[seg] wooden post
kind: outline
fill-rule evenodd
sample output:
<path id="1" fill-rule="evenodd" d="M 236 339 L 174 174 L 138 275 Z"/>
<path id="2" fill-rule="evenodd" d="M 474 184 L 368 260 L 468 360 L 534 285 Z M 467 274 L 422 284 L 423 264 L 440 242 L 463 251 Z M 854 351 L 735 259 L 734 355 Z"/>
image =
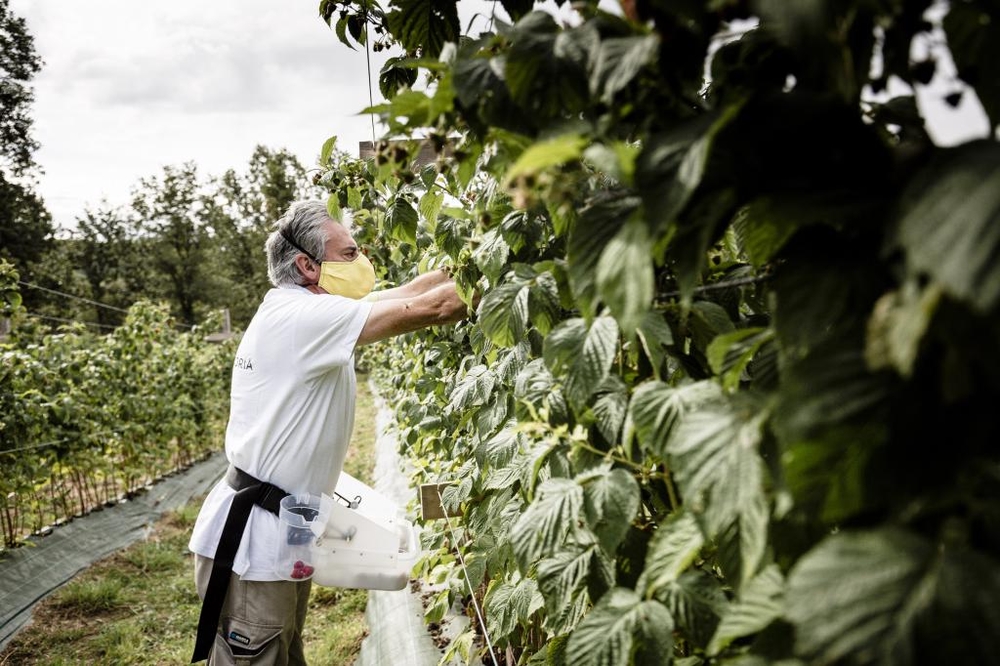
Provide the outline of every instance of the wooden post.
<path id="1" fill-rule="evenodd" d="M 214 343 L 220 343 L 231 338 L 232 336 L 231 327 L 230 312 L 228 308 L 224 308 L 223 311 L 222 331 L 209 334 L 205 338 L 206 341 Z"/>
<path id="2" fill-rule="evenodd" d="M 461 516 L 462 512 L 460 508 L 446 511 L 440 500 L 445 488 L 455 484 L 451 483 L 432 483 L 430 484 L 421 484 L 420 490 L 421 516 L 423 520 L 430 520 L 448 517 Z"/>

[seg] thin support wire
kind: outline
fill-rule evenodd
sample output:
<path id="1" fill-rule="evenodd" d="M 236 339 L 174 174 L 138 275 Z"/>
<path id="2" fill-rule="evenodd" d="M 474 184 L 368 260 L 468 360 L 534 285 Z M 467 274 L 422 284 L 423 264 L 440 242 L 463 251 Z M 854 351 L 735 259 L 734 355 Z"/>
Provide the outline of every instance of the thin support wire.
<path id="1" fill-rule="evenodd" d="M 490 653 L 493 663 L 499 665 L 500 663 L 496 656 L 495 650 L 486 627 L 485 619 L 478 603 L 459 544 L 449 517 L 445 511 L 445 520 L 453 541 L 470 595 L 474 609 Z M 444 501 L 439 488 L 436 491 L 439 501 L 444 507 Z"/>
<path id="2" fill-rule="evenodd" d="M 699 294 L 726 289 L 731 287 L 744 286 L 756 284 L 763 282 L 773 277 L 769 274 L 746 277 L 695 287 L 692 291 L 693 294 Z M 679 290 L 658 294 L 657 297 L 662 299 L 679 297 L 683 293 Z"/>
<path id="3" fill-rule="evenodd" d="M 108 324 L 103 324 L 96 322 L 83 321 L 58 317 L 28 312 L 27 316 L 40 319 L 64 323 L 78 323 L 90 326 L 109 329 L 114 329 L 118 327 Z"/>
<path id="4" fill-rule="evenodd" d="M 10 449 L 0 450 L 0 455 L 24 451 L 33 450 L 55 446 L 62 443 L 70 441 L 77 438 L 71 437 L 67 437 L 58 440 L 47 442 L 21 447 Z M 123 432 L 124 428 L 115 429 L 91 434 L 85 436 L 93 438 L 111 434 Z"/>
<path id="5" fill-rule="evenodd" d="M 99 307 L 128 314 L 128 310 L 105 304 L 82 297 L 67 293 L 20 280 L 18 280 L 18 284 L 68 298 L 78 300 Z"/>
<path id="6" fill-rule="evenodd" d="M 371 56 L 371 52 L 369 26 L 369 19 L 367 9 L 364 14 L 365 34 L 365 46 L 367 70 L 369 101 L 369 108 L 374 107 L 372 83 Z M 373 110 L 370 115 L 372 134 L 372 148 L 374 151 L 376 142 L 375 119 L 375 115 Z"/>
<path id="7" fill-rule="evenodd" d="M 128 314 L 129 310 L 105 304 L 83 297 L 27 282 L 19 279 L 17 283 L 26 287 L 39 290 L 70 299 L 80 301 L 94 306 L 111 310 L 122 313 Z M 40 315 L 36 314 L 35 317 L 68 323 L 80 323 L 99 326 L 106 328 L 118 328 L 109 325 L 73 320 L 62 319 L 45 315 Z M 183 329 L 194 329 L 195 325 L 185 322 L 173 324 L 175 327 Z"/>

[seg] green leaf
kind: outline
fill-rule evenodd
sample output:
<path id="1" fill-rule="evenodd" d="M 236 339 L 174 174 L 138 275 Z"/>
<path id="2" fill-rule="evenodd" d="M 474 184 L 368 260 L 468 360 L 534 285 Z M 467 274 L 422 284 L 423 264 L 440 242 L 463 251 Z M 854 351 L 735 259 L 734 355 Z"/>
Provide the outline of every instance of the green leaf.
<path id="1" fill-rule="evenodd" d="M 326 168 L 329 164 L 330 158 L 336 145 L 337 138 L 336 136 L 332 136 L 326 140 L 322 146 L 319 158 L 319 165 Z"/>
<path id="2" fill-rule="evenodd" d="M 339 18 L 336 24 L 335 29 L 336 34 L 340 42 L 346 45 L 354 51 L 354 46 L 350 45 L 350 41 L 347 35 L 348 17 Z M 329 20 L 326 21 L 329 25 Z"/>
<path id="3" fill-rule="evenodd" d="M 679 512 L 659 525 L 649 545 L 644 569 L 635 588 L 647 598 L 656 594 L 660 589 L 673 582 L 685 571 L 698 556 L 705 542 L 701 529 L 693 516 L 682 508 Z"/>
<path id="4" fill-rule="evenodd" d="M 755 634 L 759 632 L 781 616 L 783 609 L 782 599 L 784 580 L 777 566 L 772 564 L 760 572 L 741 589 L 739 597 L 724 613 L 708 648 L 707 653 L 712 656 L 716 655 L 734 640 Z"/>
<path id="5" fill-rule="evenodd" d="M 670 612 L 679 630 L 692 642 L 703 650 L 707 648 L 729 606 L 720 582 L 715 576 L 700 570 L 691 570 L 683 573 L 677 579 L 664 585 L 657 595 L 658 599 L 663 602 Z"/>
<path id="6" fill-rule="evenodd" d="M 526 247 L 532 247 L 541 242 L 547 230 L 547 224 L 542 216 L 529 213 L 525 211 L 515 210 L 504 216 L 500 226 L 500 231 L 514 253 L 518 253 Z"/>
<path id="7" fill-rule="evenodd" d="M 476 264 L 485 275 L 490 279 L 491 283 L 495 284 L 506 267 L 510 249 L 496 227 L 487 231 L 480 237 L 480 241 L 473 255 Z"/>
<path id="8" fill-rule="evenodd" d="M 521 284 L 516 282 L 508 282 L 489 292 L 483 298 L 479 307 L 479 323 L 483 331 L 492 342 L 501 347 L 511 347 L 522 340 L 526 330 L 529 318 L 528 303 L 528 289 Z"/>
<path id="9" fill-rule="evenodd" d="M 392 238 L 416 246 L 416 235 L 419 219 L 417 212 L 405 197 L 397 195 L 391 199 L 387 207 L 385 218 L 385 222 Z"/>
<path id="10" fill-rule="evenodd" d="M 513 386 L 517 375 L 529 361 L 531 354 L 531 345 L 528 340 L 524 339 L 517 344 L 510 348 L 499 351 L 496 360 L 492 365 L 492 369 L 499 382 L 506 387 Z"/>
<path id="11" fill-rule="evenodd" d="M 699 349 L 704 350 L 706 354 L 709 346 L 717 337 L 734 331 L 735 327 L 728 314 L 724 308 L 718 304 L 711 301 L 696 301 L 692 306 L 688 324 L 693 344 Z"/>
<path id="12" fill-rule="evenodd" d="M 784 193 L 780 196 L 760 196 L 738 210 L 733 220 L 733 228 L 740 246 L 746 254 L 752 265 L 759 267 L 773 260 L 797 230 L 803 227 L 814 225 L 842 226 L 845 220 L 862 219 L 872 205 L 868 200 L 845 197 L 841 191 L 822 191 L 805 193 Z"/>
<path id="13" fill-rule="evenodd" d="M 492 640 L 509 638 L 519 624 L 526 624 L 529 618 L 545 604 L 538 588 L 537 580 L 525 578 L 515 571 L 500 584 L 490 587 L 484 598 L 483 608 L 487 621 L 487 627 Z"/>
<path id="14" fill-rule="evenodd" d="M 597 389 L 608 374 L 618 351 L 618 328 L 614 318 L 602 316 L 595 319 L 589 327 L 583 319 L 575 318 L 561 322 L 544 340 L 543 353 L 546 364 L 554 376 L 563 379 L 567 398 L 575 410 L 581 410 L 589 398 Z"/>
<path id="15" fill-rule="evenodd" d="M 568 272 L 571 286 L 579 308 L 586 315 L 592 315 L 597 310 L 597 266 L 604 250 L 640 205 L 640 201 L 634 197 L 615 196 L 593 202 L 583 210 L 570 234 L 567 251 Z"/>
<path id="16" fill-rule="evenodd" d="M 863 658 L 878 663 L 986 663 L 995 660 L 1000 644 L 1000 612 L 995 603 L 1000 590 L 1000 569 L 995 561 L 961 547 L 935 544 L 902 529 L 890 527 L 874 530 L 831 535 L 799 560 L 789 574 L 785 617 L 796 626 L 796 652 L 814 662 L 856 661 Z"/>
<path id="17" fill-rule="evenodd" d="M 613 556 L 618 546 L 622 541 L 636 515 L 640 503 L 638 483 L 629 472 L 621 468 L 605 469 L 588 473 L 579 479 L 584 489 L 584 506 L 588 523 L 606 554 Z"/>
<path id="18" fill-rule="evenodd" d="M 594 559 L 597 555 L 598 547 L 595 542 L 585 545 L 570 543 L 551 557 L 544 558 L 538 563 L 537 572 L 539 587 L 544 598 L 548 617 L 545 620 L 546 628 L 553 633 L 564 633 L 574 627 L 585 614 L 589 605 L 588 582 L 595 564 Z"/>
<path id="19" fill-rule="evenodd" d="M 398 0 L 392 4 L 394 8 L 386 17 L 390 32 L 396 37 L 408 52 L 421 52 L 426 57 L 438 57 L 445 43 L 451 42 L 458 43 L 460 28 L 457 7 L 457 0 Z"/>
<path id="20" fill-rule="evenodd" d="M 846 427 L 859 427 L 880 423 L 891 394 L 891 384 L 887 373 L 873 373 L 867 368 L 862 350 L 849 347 L 842 340 L 832 340 L 816 347 L 806 356 L 794 362 L 788 362 L 783 371 L 774 428 L 780 439 L 789 444 L 800 441 L 818 438 Z"/>
<path id="21" fill-rule="evenodd" d="M 466 422 L 466 418 L 471 418 L 475 424 L 475 433 L 480 437 L 487 437 L 495 433 L 508 418 L 509 406 L 508 391 L 503 388 L 499 388 L 493 392 L 488 403 L 472 413 L 463 416 L 462 421 Z"/>
<path id="22" fill-rule="evenodd" d="M 443 203 L 444 197 L 443 193 L 433 189 L 428 189 L 421 197 L 419 201 L 419 209 L 420 213 L 431 228 L 436 230 L 437 219 Z"/>
<path id="23" fill-rule="evenodd" d="M 578 41 L 581 36 L 578 31 L 561 29 L 551 15 L 543 11 L 535 11 L 522 18 L 507 36 L 511 45 L 504 64 L 504 79 L 512 99 L 529 114 L 535 124 L 549 119 L 570 117 L 584 108 L 588 97 L 586 72 L 587 52 Z"/>
<path id="24" fill-rule="evenodd" d="M 604 595 L 571 634 L 567 654 L 568 662 L 578 666 L 628 666 L 632 664 L 663 664 L 672 651 L 672 639 L 673 621 L 667 608 L 655 600 L 642 600 L 632 589 L 614 588 Z"/>
<path id="25" fill-rule="evenodd" d="M 751 202 L 739 210 L 733 220 L 733 227 L 740 245 L 753 266 L 759 267 L 771 260 L 798 228 L 796 222 L 788 217 L 779 215 L 770 215 L 768 210 L 769 198 Z"/>
<path id="26" fill-rule="evenodd" d="M 661 313 L 651 311 L 646 313 L 636 331 L 638 339 L 653 368 L 654 374 L 657 379 L 662 379 L 662 374 L 664 370 L 664 363 L 667 357 L 666 348 L 673 346 L 673 336 L 670 327 Z"/>
<path id="27" fill-rule="evenodd" d="M 336 193 L 328 195 L 326 207 L 328 216 L 334 220 L 342 220 L 342 212 L 340 204 L 339 197 Z"/>
<path id="28" fill-rule="evenodd" d="M 602 252 L 596 268 L 597 291 L 601 300 L 606 303 L 625 334 L 631 336 L 649 312 L 654 293 L 654 270 L 650 249 L 651 241 L 644 222 L 633 216 L 611 240 Z"/>
<path id="29" fill-rule="evenodd" d="M 631 83 L 644 67 L 656 60 L 660 43 L 659 36 L 653 34 L 642 36 L 616 37 L 601 40 L 593 75 L 589 78 L 591 91 L 607 104 L 613 103 L 615 95 Z"/>
<path id="30" fill-rule="evenodd" d="M 607 442 L 612 443 L 618 442 L 620 434 L 626 418 L 628 401 L 627 389 L 625 383 L 615 375 L 609 375 L 597 392 L 598 396 L 593 405 L 593 412 L 596 419 L 595 425 Z"/>
<path id="31" fill-rule="evenodd" d="M 876 304 L 869 319 L 865 350 L 866 365 L 873 370 L 892 368 L 904 377 L 911 377 L 921 343 L 940 302 L 941 290 L 936 283 L 922 287 L 914 280 L 909 280 L 900 289 L 887 293 Z"/>
<path id="32" fill-rule="evenodd" d="M 542 557 L 555 553 L 581 517 L 583 506 L 583 488 L 572 479 L 552 478 L 545 481 L 539 486 L 535 500 L 531 503 L 512 528 L 510 536 L 514 552 L 523 571 L 529 569 L 533 563 Z"/>
<path id="33" fill-rule="evenodd" d="M 592 143 L 584 152 L 584 159 L 589 165 L 611 178 L 623 184 L 631 184 L 633 180 L 636 159 L 640 149 L 637 145 L 624 142 L 614 142 L 609 145 L 601 143 Z"/>
<path id="34" fill-rule="evenodd" d="M 453 76 L 454 91 L 458 106 L 479 114 L 478 121 L 482 124 L 514 131 L 534 134 L 531 119 L 514 103 L 504 81 L 493 66 L 491 59 L 483 57 L 461 58 L 455 62 Z M 474 153 L 470 153 L 466 159 L 460 161 L 460 176 L 463 184 L 467 184 L 477 169 L 477 163 L 481 147 Z"/>
<path id="35" fill-rule="evenodd" d="M 977 141 L 941 151 L 915 175 L 902 195 L 896 240 L 906 253 L 907 264 L 913 273 L 929 275 L 948 294 L 971 305 L 981 313 L 995 312 L 1000 300 L 1000 145 L 993 141 Z"/>
<path id="36" fill-rule="evenodd" d="M 707 352 L 708 361 L 714 372 L 721 376 L 723 387 L 729 390 L 737 388 L 747 367 L 762 346 L 773 340 L 775 335 L 773 329 L 752 327 L 717 336 L 708 347 Z"/>
<path id="37" fill-rule="evenodd" d="M 413 128 L 420 128 L 429 124 L 431 99 L 423 91 L 405 90 L 395 95 L 388 104 L 378 105 L 363 111 L 367 113 L 379 113 L 389 125 L 390 131 L 404 133 Z"/>
<path id="38" fill-rule="evenodd" d="M 362 208 L 362 194 L 358 187 L 350 186 L 349 185 L 347 193 L 347 201 L 348 207 L 355 211 Z"/>
<path id="39" fill-rule="evenodd" d="M 693 199 L 664 253 L 664 261 L 673 261 L 676 267 L 675 272 L 683 303 L 689 303 L 705 269 L 707 254 L 712 244 L 721 234 L 736 211 L 737 195 L 736 190 L 730 187 L 716 190 Z"/>
<path id="40" fill-rule="evenodd" d="M 538 412 L 543 410 L 548 414 L 549 420 L 556 423 L 565 422 L 568 417 L 568 408 L 561 390 L 556 386 L 554 377 L 546 367 L 543 359 L 534 359 L 525 366 L 518 375 L 515 381 L 515 397 L 521 405 L 529 405 L 534 413 L 523 414 L 519 411 L 519 418 L 526 420 L 534 420 L 538 418 Z"/>
<path id="41" fill-rule="evenodd" d="M 485 365 L 478 365 L 471 368 L 457 383 L 451 394 L 450 402 L 448 407 L 449 411 L 461 411 L 473 406 L 480 406 L 485 404 L 492 394 L 496 383 L 495 375 Z"/>
<path id="42" fill-rule="evenodd" d="M 435 623 L 441 621 L 450 608 L 449 594 L 450 590 L 446 588 L 436 594 L 425 610 L 424 615 L 424 621 L 428 623 Z"/>
<path id="43" fill-rule="evenodd" d="M 804 238 L 797 251 L 786 258 L 773 279 L 773 324 L 785 359 L 801 358 L 823 343 L 846 346 L 859 339 L 869 314 L 869 308 L 883 292 L 884 277 L 880 263 L 872 259 L 859 262 L 857 241 L 844 241 L 825 233 L 815 233 Z"/>
<path id="44" fill-rule="evenodd" d="M 835 525 L 863 511 L 869 506 L 877 504 L 880 494 L 870 479 L 869 466 L 878 450 L 876 439 L 885 428 L 880 423 L 858 428 L 840 428 L 818 441 L 805 440 L 786 445 L 781 459 L 788 488 L 794 498 L 796 506 L 830 525 Z"/>
<path id="45" fill-rule="evenodd" d="M 684 416 L 668 441 L 667 449 L 677 483 L 687 508 L 701 521 L 708 537 L 714 537 L 728 529 L 736 534 L 739 541 L 740 570 L 732 573 L 732 584 L 737 587 L 757 571 L 767 544 L 768 504 L 764 488 L 766 471 L 757 449 L 763 436 L 763 425 L 770 414 L 759 405 L 736 405 L 720 401 L 711 403 Z"/>
<path id="46" fill-rule="evenodd" d="M 551 272 L 546 271 L 538 274 L 529 288 L 528 295 L 528 307 L 531 323 L 541 334 L 545 335 L 549 333 L 561 312 L 559 289 L 555 278 Z"/>
<path id="47" fill-rule="evenodd" d="M 476 450 L 476 458 L 479 465 L 484 468 L 488 467 L 495 469 L 506 467 L 513 459 L 520 447 L 520 440 L 513 421 L 509 425 L 481 444 Z"/>
<path id="48" fill-rule="evenodd" d="M 470 223 L 466 220 L 457 218 L 447 215 L 442 215 L 438 220 L 434 232 L 435 244 L 445 252 L 454 258 L 457 258 L 465 246 L 467 238 L 471 230 Z"/>
<path id="49" fill-rule="evenodd" d="M 534 143 L 524 151 L 507 171 L 504 180 L 504 185 L 508 186 L 519 178 L 529 176 L 534 177 L 550 168 L 562 165 L 580 158 L 588 142 L 587 138 L 577 134 L 567 134 Z"/>
<path id="50" fill-rule="evenodd" d="M 679 215 L 688 205 L 703 179 L 712 149 L 715 136 L 737 116 L 739 107 L 731 107 L 720 113 L 702 115 L 696 119 L 678 125 L 667 133 L 650 136 L 636 162 L 636 184 L 642 195 L 644 208 L 658 230 L 665 230 L 668 225 L 675 223 Z"/>
<path id="51" fill-rule="evenodd" d="M 398 93 L 411 87 L 416 82 L 418 75 L 417 71 L 411 64 L 410 59 L 397 56 L 388 59 L 382 67 L 378 78 L 379 89 L 385 99 L 392 100 Z"/>
<path id="52" fill-rule="evenodd" d="M 666 458 L 667 443 L 678 423 L 686 413 L 711 401 L 719 398 L 722 394 L 717 383 L 710 381 L 691 383 L 674 388 L 660 381 L 651 381 L 640 385 L 635 389 L 630 406 L 631 417 L 640 443 L 644 450 L 649 451 L 662 458 Z"/>

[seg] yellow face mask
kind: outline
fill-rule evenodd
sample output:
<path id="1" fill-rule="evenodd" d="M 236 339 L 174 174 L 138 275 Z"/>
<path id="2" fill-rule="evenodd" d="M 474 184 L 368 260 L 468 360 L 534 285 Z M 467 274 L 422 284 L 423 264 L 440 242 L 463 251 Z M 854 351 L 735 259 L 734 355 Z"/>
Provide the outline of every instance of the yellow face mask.
<path id="1" fill-rule="evenodd" d="M 330 294 L 340 295 L 357 300 L 364 298 L 371 292 L 375 284 L 375 272 L 373 266 L 364 254 L 359 253 L 355 260 L 348 262 L 336 262 L 326 261 L 322 262 L 318 286 Z"/>

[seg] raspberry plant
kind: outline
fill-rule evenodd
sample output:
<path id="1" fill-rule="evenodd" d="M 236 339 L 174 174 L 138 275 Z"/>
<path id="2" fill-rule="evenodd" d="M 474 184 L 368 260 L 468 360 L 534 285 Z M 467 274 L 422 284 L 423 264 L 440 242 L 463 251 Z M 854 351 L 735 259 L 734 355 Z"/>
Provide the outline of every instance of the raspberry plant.
<path id="1" fill-rule="evenodd" d="M 328 162 L 331 209 L 358 208 L 359 235 L 389 283 L 434 266 L 450 265 L 467 297 L 478 289 L 483 297 L 470 323 L 383 346 L 369 358 L 381 370 L 419 481 L 450 481 L 444 502 L 463 511 L 458 537 L 436 525 L 425 573 L 453 581 L 427 611 L 433 621 L 464 591 L 466 573 L 485 611 L 488 631 L 509 664 L 992 663 L 999 653 L 1000 427 L 993 414 L 1000 392 L 1000 174 L 1000 84 L 994 75 L 1000 15 L 995 3 L 971 0 L 933 7 L 929 0 L 621 2 L 621 13 L 607 13 L 592 2 L 574 3 L 579 19 L 566 25 L 518 0 L 500 3 L 514 21 L 460 39 L 456 2 L 342 0 L 319 5 L 328 21 L 339 8 L 342 40 L 363 42 L 351 18 L 391 37 L 408 57 L 390 62 L 381 78 L 388 101 L 375 107 L 391 138 L 413 141 L 408 151 L 384 150 L 375 162 Z M 978 98 L 992 128 L 985 137 L 956 146 L 935 146 L 914 92 L 931 79 L 946 89 L 947 104 Z M 438 148 L 438 164 L 416 172 L 408 160 L 423 139 Z M 937 66 L 951 55 L 957 77 Z"/>
<path id="2" fill-rule="evenodd" d="M 37 323 L 22 316 L 15 273 L 0 261 L 0 288 L 14 323 L 10 338 L 0 344 L 0 513 L 5 548 L 17 545 L 29 534 L 55 522 L 63 521 L 140 490 L 144 485 L 215 450 L 222 437 L 226 411 L 229 371 L 234 342 L 211 346 L 202 339 L 204 330 L 178 331 L 165 306 L 140 301 L 131 308 L 123 324 L 107 335 L 94 334 L 78 323 L 61 327 L 57 333 L 43 332 Z"/>

